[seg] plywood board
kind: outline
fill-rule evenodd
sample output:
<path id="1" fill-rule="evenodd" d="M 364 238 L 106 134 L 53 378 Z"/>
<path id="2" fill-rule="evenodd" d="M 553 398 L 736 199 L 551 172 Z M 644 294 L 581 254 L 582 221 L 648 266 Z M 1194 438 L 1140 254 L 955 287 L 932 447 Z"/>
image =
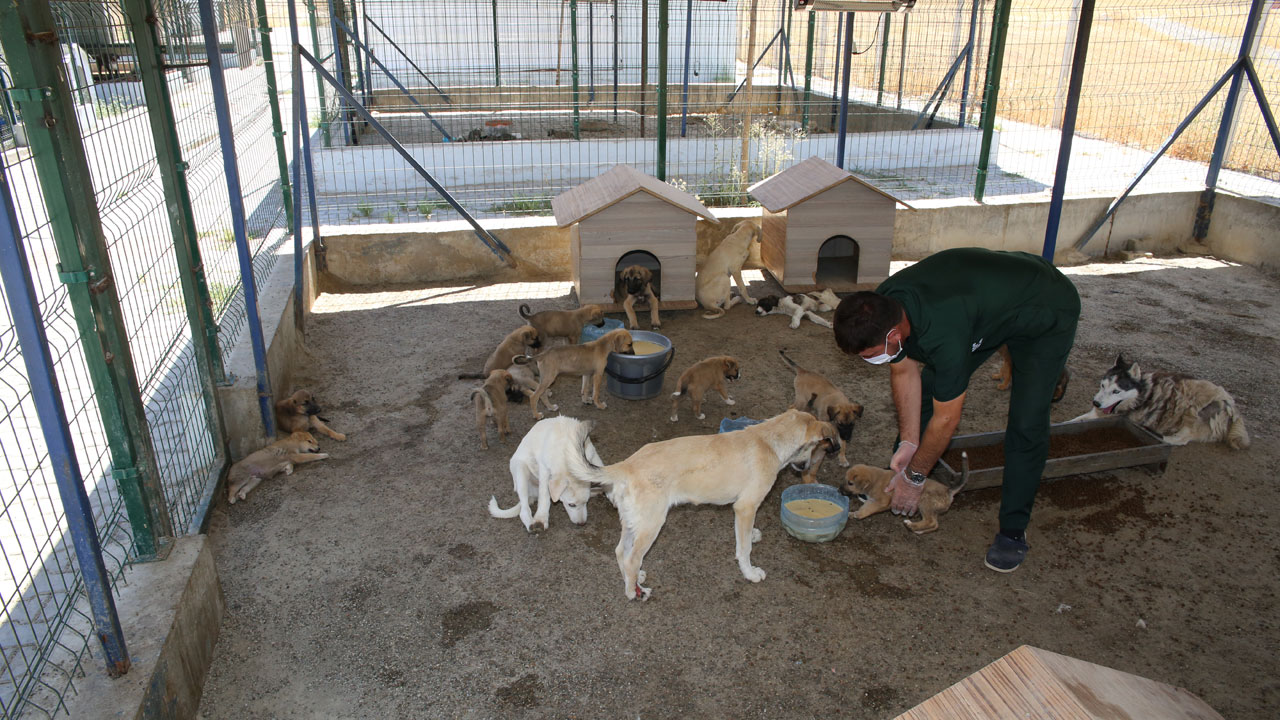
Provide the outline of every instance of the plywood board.
<path id="1" fill-rule="evenodd" d="M 616 165 L 608 171 L 557 196 L 552 201 L 552 210 L 559 227 L 565 227 L 590 217 L 629 197 L 642 193 L 689 213 L 716 222 L 714 215 L 693 195 L 625 165 Z"/>
<path id="2" fill-rule="evenodd" d="M 1023 718 L 1042 720 L 1117 720 L 1123 718 L 1159 718 L 1163 720 L 1223 720 L 1222 716 L 1197 697 L 1184 689 L 1067 656 L 1024 645 L 898 717 L 897 720 L 983 720 Z"/>
<path id="3" fill-rule="evenodd" d="M 852 238 L 859 245 L 859 266 L 856 281 L 860 284 L 877 283 L 888 277 L 895 209 L 893 205 L 882 201 L 874 192 L 856 184 L 846 183 L 834 187 L 787 211 L 785 270 L 785 289 L 795 292 L 815 283 L 819 249 L 829 238 L 840 235 Z"/>

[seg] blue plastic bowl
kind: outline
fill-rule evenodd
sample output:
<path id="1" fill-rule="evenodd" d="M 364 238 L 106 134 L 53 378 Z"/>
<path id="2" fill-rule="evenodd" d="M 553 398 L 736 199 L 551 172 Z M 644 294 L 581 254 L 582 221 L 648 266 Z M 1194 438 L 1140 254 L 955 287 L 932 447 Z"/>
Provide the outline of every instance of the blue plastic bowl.
<path id="1" fill-rule="evenodd" d="M 719 426 L 719 433 L 724 433 L 738 430 L 758 424 L 765 421 L 743 417 L 738 418 L 723 418 Z"/>
<path id="2" fill-rule="evenodd" d="M 592 324 L 584 325 L 580 337 L 580 344 L 590 342 L 598 339 L 608 332 L 619 329 L 623 329 L 624 325 L 621 320 L 610 318 L 604 318 L 604 327 L 597 327 Z"/>
<path id="3" fill-rule="evenodd" d="M 800 483 L 789 487 L 784 490 L 781 497 L 781 520 L 785 530 L 794 537 L 802 541 L 815 543 L 828 541 L 838 536 L 847 522 L 850 504 L 849 499 L 832 486 L 815 483 L 810 484 Z M 841 508 L 839 512 L 825 518 L 810 518 L 801 516 L 789 510 L 787 506 L 789 502 L 806 499 L 819 499 L 833 502 Z"/>

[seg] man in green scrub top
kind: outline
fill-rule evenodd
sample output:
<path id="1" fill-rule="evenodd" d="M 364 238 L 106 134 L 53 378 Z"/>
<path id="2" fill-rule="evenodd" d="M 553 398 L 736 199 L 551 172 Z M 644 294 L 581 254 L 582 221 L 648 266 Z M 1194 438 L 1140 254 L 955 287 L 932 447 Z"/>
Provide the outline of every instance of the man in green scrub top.
<path id="1" fill-rule="evenodd" d="M 999 531 L 986 555 L 985 566 L 1002 573 L 1018 569 L 1030 548 L 1024 535 L 1049 448 L 1050 405 L 1073 344 L 1080 311 L 1080 298 L 1072 282 L 1043 258 L 1024 253 L 961 248 L 939 252 L 891 276 L 873 292 L 859 292 L 841 301 L 834 318 L 835 339 L 841 350 L 875 364 L 890 363 L 892 394 L 898 415 L 899 439 L 889 467 L 896 473 L 890 486 L 895 514 L 914 515 L 926 477 L 948 445 L 958 425 L 971 375 L 1002 345 L 1008 346 L 1014 369 L 1004 447 L 1005 461 Z"/>

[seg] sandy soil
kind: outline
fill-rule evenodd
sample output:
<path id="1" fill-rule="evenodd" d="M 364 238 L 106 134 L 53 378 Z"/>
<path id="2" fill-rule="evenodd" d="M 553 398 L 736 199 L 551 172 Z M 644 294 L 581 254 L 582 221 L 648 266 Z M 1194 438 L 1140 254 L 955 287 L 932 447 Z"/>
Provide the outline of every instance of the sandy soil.
<path id="1" fill-rule="evenodd" d="M 998 490 L 962 492 L 936 534 L 916 537 L 889 513 L 851 523 L 835 541 L 815 546 L 790 538 L 779 525 L 779 494 L 799 477 L 784 470 L 760 511 L 754 561 L 769 573 L 761 584 L 744 581 L 733 559 L 732 512 L 722 507 L 677 507 L 646 560 L 653 600 L 627 603 L 612 552 L 619 534 L 617 515 L 604 499 L 592 500 L 588 524 L 574 527 L 557 506 L 549 531 L 528 535 L 517 520 L 492 520 L 484 510 L 490 495 L 515 502 L 506 461 L 532 420 L 526 405 L 511 413 L 515 438 L 481 452 L 459 371 L 478 368 L 495 342 L 517 323 L 516 300 L 528 297 L 537 308 L 570 306 L 562 285 L 394 289 L 380 293 L 324 295 L 309 320 L 302 384 L 317 392 L 334 427 L 351 434 L 347 443 L 324 442 L 333 459 L 263 485 L 244 503 L 216 509 L 211 532 L 228 606 L 201 708 L 202 718 L 431 717 L 893 717 L 1024 643 L 1186 687 L 1230 718 L 1271 718 L 1280 700 L 1274 661 L 1280 650 L 1276 592 L 1280 560 L 1278 452 L 1272 429 L 1280 419 L 1274 387 L 1280 353 L 1280 282 L 1254 269 L 1200 257 L 1071 267 L 1085 303 L 1069 393 L 1053 415 L 1063 421 L 1087 409 L 1098 378 L 1122 349 L 1144 364 L 1215 379 L 1236 395 L 1255 443 L 1239 453 L 1217 444 L 1175 448 L 1165 475 L 1131 469 L 1052 481 L 1042 487 L 1029 534 L 1033 549 L 1023 569 L 1004 577 L 982 568 L 982 555 L 994 532 Z M 704 321 L 694 312 L 665 313 L 663 330 L 679 351 L 666 385 L 696 358 L 731 352 L 745 363 L 732 408 L 710 399 L 705 420 L 668 421 L 668 400 L 610 401 L 607 411 L 577 405 L 574 379 L 556 385 L 556 398 L 572 416 L 598 420 L 595 443 L 606 462 L 621 460 L 647 441 L 715 431 L 723 416 L 771 417 L 790 402 L 791 373 L 776 357 L 780 346 L 807 367 L 824 372 L 867 408 L 849 451 L 851 461 L 886 464 L 895 427 L 886 371 L 840 355 L 826 330 L 807 323 L 791 332 L 782 316 L 759 318 L 738 307 L 724 320 Z M 961 432 L 1001 429 L 1008 401 L 983 368 L 973 379 Z M 820 478 L 834 484 L 842 471 L 829 461 Z M 760 296 L 771 284 L 759 279 L 751 290 Z"/>

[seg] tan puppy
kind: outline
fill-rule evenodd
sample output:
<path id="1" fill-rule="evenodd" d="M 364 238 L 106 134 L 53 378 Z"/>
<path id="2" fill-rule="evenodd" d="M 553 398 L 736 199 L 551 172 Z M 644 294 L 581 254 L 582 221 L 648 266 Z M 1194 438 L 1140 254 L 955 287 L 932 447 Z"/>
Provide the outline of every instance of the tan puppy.
<path id="1" fill-rule="evenodd" d="M 526 324 L 510 332 L 491 354 L 486 361 L 482 373 L 459 373 L 459 379 L 486 379 L 491 372 L 496 369 L 508 369 L 512 364 L 512 359 L 517 356 L 524 355 L 527 349 L 537 350 L 541 348 L 542 344 L 539 339 L 537 329 Z"/>
<path id="2" fill-rule="evenodd" d="M 597 408 L 606 409 L 608 404 L 601 400 L 600 391 L 604 378 L 605 368 L 610 352 L 633 354 L 632 338 L 628 330 L 618 329 L 605 334 L 599 339 L 580 345 L 559 346 L 547 349 L 530 358 L 515 358 L 516 363 L 523 364 L 533 361 L 537 363 L 540 380 L 538 387 L 530 398 L 534 419 L 543 419 L 538 410 L 538 401 L 560 375 L 582 375 L 582 387 L 581 396 L 583 404 L 594 403 Z M 591 396 L 588 400 L 587 389 L 589 381 L 592 386 Z"/>
<path id="3" fill-rule="evenodd" d="M 275 410 L 278 433 L 290 433 L 314 430 L 338 441 L 346 441 L 346 435 L 330 429 L 325 423 L 329 422 L 318 414 L 323 411 L 315 402 L 312 394 L 305 390 L 299 390 L 288 397 L 275 403 Z"/>
<path id="4" fill-rule="evenodd" d="M 722 316 L 734 305 L 741 301 L 754 305 L 756 300 L 749 295 L 741 275 L 742 266 L 750 255 L 752 243 L 759 241 L 760 231 L 754 220 L 743 220 L 736 225 L 733 230 L 708 256 L 696 277 L 695 298 L 708 312 L 702 316 L 707 319 L 714 319 Z M 739 298 L 734 298 L 731 293 L 730 276 L 737 283 Z"/>
<path id="5" fill-rule="evenodd" d="M 571 345 L 579 343 L 582 327 L 589 323 L 601 328 L 605 325 L 603 311 L 600 305 L 589 304 L 572 311 L 548 310 L 531 314 L 528 304 L 520 304 L 519 313 L 532 327 L 537 329 L 540 346 L 547 347 L 552 337 L 566 337 Z"/>
<path id="6" fill-rule="evenodd" d="M 839 463 L 841 467 L 848 467 L 849 463 L 846 457 L 846 448 L 851 438 L 854 423 L 863 415 L 863 406 L 848 400 L 844 393 L 822 375 L 800 367 L 786 355 L 784 351 L 779 350 L 780 357 L 797 373 L 794 382 L 795 400 L 793 405 L 795 409 L 812 412 L 817 418 L 834 423 L 839 433 L 842 443 L 839 454 Z M 816 482 L 816 467 L 811 477 L 806 477 L 805 482 Z"/>
<path id="7" fill-rule="evenodd" d="M 510 430 L 508 422 L 508 391 L 519 390 L 519 386 L 509 372 L 504 369 L 499 369 L 491 372 L 481 387 L 471 390 L 470 399 L 475 403 L 477 428 L 480 434 L 482 449 L 488 449 L 486 419 L 493 418 L 502 442 L 505 443 Z"/>
<path id="8" fill-rule="evenodd" d="M 244 499 L 263 479 L 269 479 L 282 472 L 287 475 L 292 474 L 295 465 L 327 459 L 328 454 L 318 453 L 318 442 L 309 432 L 297 431 L 285 438 L 278 440 L 247 456 L 232 466 L 228 476 L 228 503 L 232 504 Z"/>
<path id="9" fill-rule="evenodd" d="M 839 490 L 844 494 L 851 497 L 860 495 L 865 497 L 864 504 L 850 515 L 856 519 L 862 519 L 891 508 L 892 495 L 886 491 L 894 475 L 892 470 L 858 464 L 847 470 L 845 483 Z M 968 478 L 968 460 L 966 452 L 962 456 L 962 481 L 957 487 L 950 488 L 933 479 L 927 479 L 918 506 L 921 520 L 904 519 L 904 524 L 912 531 L 918 534 L 932 532 L 938 528 L 938 516 L 949 509 L 955 496 L 964 486 Z"/>
<path id="10" fill-rule="evenodd" d="M 659 313 L 659 300 L 652 288 L 652 271 L 640 265 L 630 265 L 620 273 L 618 286 L 614 290 L 614 301 L 618 302 L 618 297 L 625 294 L 625 298 L 621 301 L 628 320 L 628 328 L 632 330 L 639 329 L 634 309 L 636 302 L 645 302 L 649 306 L 651 329 L 656 330 L 661 328 Z"/>
<path id="11" fill-rule="evenodd" d="M 816 446 L 839 443 L 832 426 L 802 412 L 790 410 L 759 424 L 729 433 L 689 436 L 647 444 L 620 463 L 603 467 L 590 463 L 582 452 L 568 454 L 568 468 L 575 478 L 606 486 L 608 496 L 618 510 L 622 533 L 615 554 L 624 582 L 624 595 L 629 599 L 647 599 L 652 591 L 640 584 L 646 579 L 641 563 L 665 522 L 670 507 L 679 504 L 709 504 L 734 506 L 736 557 L 743 576 L 753 583 L 765 579 L 765 571 L 750 564 L 752 544 L 761 538 L 753 523 L 760 505 L 770 491 L 781 469 L 791 463 L 808 464 Z"/>
<path id="12" fill-rule="evenodd" d="M 539 383 L 533 367 L 525 364 L 514 363 L 505 369 L 511 374 L 514 384 L 507 390 L 507 398 L 509 402 L 520 402 L 531 397 L 536 390 Z M 541 402 L 549 411 L 558 411 L 558 405 L 551 403 L 550 398 L 553 393 L 549 388 L 541 398 Z"/>
<path id="13" fill-rule="evenodd" d="M 706 419 L 701 410 L 702 400 L 708 389 L 715 389 L 722 397 L 726 405 L 734 405 L 735 401 L 730 398 L 725 384 L 726 380 L 732 382 L 740 378 L 739 362 L 736 358 L 726 355 L 708 358 L 694 364 L 684 371 L 678 379 L 676 391 L 672 393 L 672 412 L 670 418 L 672 422 L 678 422 L 678 407 L 681 396 L 687 396 L 691 399 L 695 416 L 699 419 Z"/>

